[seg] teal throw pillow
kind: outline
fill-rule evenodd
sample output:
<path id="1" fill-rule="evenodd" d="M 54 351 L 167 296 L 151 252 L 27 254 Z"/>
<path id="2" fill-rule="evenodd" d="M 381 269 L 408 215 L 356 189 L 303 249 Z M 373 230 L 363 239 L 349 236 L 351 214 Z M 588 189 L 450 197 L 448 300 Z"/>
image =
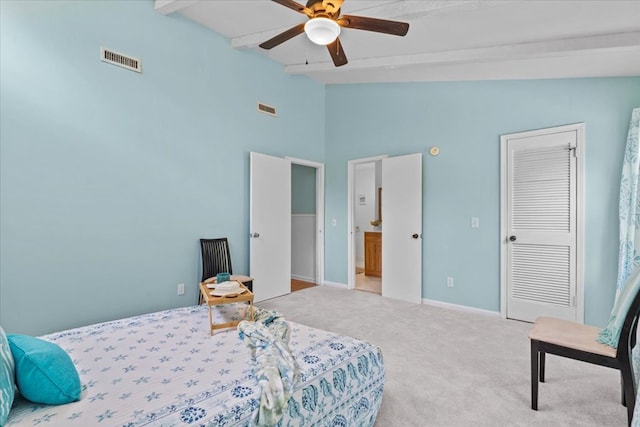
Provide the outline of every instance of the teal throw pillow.
<path id="1" fill-rule="evenodd" d="M 7 335 L 16 368 L 16 383 L 19 391 L 23 397 L 34 402 L 54 405 L 67 403 L 79 400 L 81 393 L 81 385 L 78 373 L 69 355 L 57 344 L 33 337 L 24 335 Z"/>
<path id="2" fill-rule="evenodd" d="M 8 341 L 4 331 L 0 326 L 0 426 L 5 426 L 9 413 L 15 397 L 15 367 L 14 362 Z"/>
<path id="3" fill-rule="evenodd" d="M 622 327 L 627 313 L 640 288 L 640 268 L 636 268 L 629 277 L 617 299 L 612 310 L 609 321 L 606 327 L 600 331 L 596 341 L 612 347 L 617 348 L 618 343 Z"/>

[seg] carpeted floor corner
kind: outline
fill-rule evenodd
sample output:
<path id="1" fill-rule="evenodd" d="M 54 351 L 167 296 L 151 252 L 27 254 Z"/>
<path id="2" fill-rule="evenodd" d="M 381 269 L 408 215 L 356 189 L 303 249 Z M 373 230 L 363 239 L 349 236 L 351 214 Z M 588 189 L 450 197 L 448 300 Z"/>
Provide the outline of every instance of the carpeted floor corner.
<path id="1" fill-rule="evenodd" d="M 377 427 L 445 426 L 626 426 L 626 410 L 620 403 L 619 371 L 548 355 L 546 367 L 546 382 L 540 385 L 538 411 L 530 410 L 530 372 L 528 332 L 531 324 L 426 305 L 415 305 L 385 298 L 372 293 L 321 286 L 316 286 L 256 305 L 282 312 L 289 320 L 369 341 L 382 349 L 387 375 L 383 403 L 376 422 Z"/>

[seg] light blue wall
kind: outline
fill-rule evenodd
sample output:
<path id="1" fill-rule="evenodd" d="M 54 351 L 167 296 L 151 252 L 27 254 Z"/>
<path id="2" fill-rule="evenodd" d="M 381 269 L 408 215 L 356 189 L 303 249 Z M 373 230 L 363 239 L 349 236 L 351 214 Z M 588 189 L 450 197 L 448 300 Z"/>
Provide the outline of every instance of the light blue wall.
<path id="1" fill-rule="evenodd" d="M 347 160 L 383 154 L 396 155 L 418 152 L 424 153 L 423 206 L 423 298 L 497 311 L 500 307 L 499 261 L 500 193 L 500 135 L 584 121 L 586 128 L 586 174 L 585 322 L 602 326 L 608 317 L 614 295 L 618 241 L 617 204 L 621 163 L 632 107 L 640 105 L 640 77 L 552 80 L 340 85 L 329 85 L 326 90 L 327 113 L 326 140 L 326 280 L 343 283 L 347 282 L 346 225 L 347 201 Z M 470 229 L 470 216 L 480 217 L 480 229 Z M 440 146 L 441 154 L 434 158 L 427 153 L 430 146 Z M 455 277 L 455 288 L 446 288 L 446 276 Z M 334 217 L 338 225 L 330 226 Z"/>
<path id="2" fill-rule="evenodd" d="M 41 334 L 79 325 L 194 303 L 200 271 L 199 238 L 229 236 L 235 270 L 248 271 L 249 151 L 324 162 L 324 134 L 322 129 L 309 133 L 324 116 L 325 99 L 324 86 L 309 79 L 285 75 L 281 66 L 255 53 L 230 49 L 228 41 L 203 27 L 178 16 L 162 16 L 153 10 L 153 1 L 0 2 L 0 103 L 0 323 L 10 333 Z M 103 46 L 142 59 L 142 75 L 100 62 L 99 48 Z M 278 107 L 277 119 L 257 112 L 258 101 Z M 187 294 L 177 297 L 177 283 L 187 283 Z"/>
<path id="3" fill-rule="evenodd" d="M 293 164 L 291 174 L 292 184 L 291 188 L 292 194 L 292 214 L 316 214 L 316 169 L 308 166 Z"/>
<path id="4" fill-rule="evenodd" d="M 280 66 L 252 52 L 232 50 L 227 40 L 179 16 L 163 16 L 153 11 L 153 1 L 29 2 L 0 1 L 0 321 L 8 332 L 36 334 L 195 302 L 200 269 L 198 238 L 229 236 L 235 269 L 248 270 L 248 152 L 253 151 L 326 163 L 326 280 L 346 283 L 346 161 L 379 154 L 424 153 L 424 242 L 423 297 L 490 310 L 499 310 L 499 134 L 580 122 L 586 123 L 586 322 L 602 326 L 612 305 L 617 253 L 617 194 L 621 160 L 631 108 L 640 104 L 640 78 L 351 85 L 325 87 L 306 78 L 287 76 Z M 98 61 L 100 45 L 141 58 L 144 73 L 137 74 Z M 257 101 L 278 107 L 278 118 L 256 113 Z M 426 150 L 434 144 L 443 149 L 439 157 L 429 157 Z M 469 217 L 480 216 L 481 229 L 469 229 Z M 176 285 L 187 283 L 187 295 L 176 296 Z M 325 134 L 315 126 L 318 117 L 327 124 Z M 446 288 L 446 276 L 454 276 L 456 288 Z"/>

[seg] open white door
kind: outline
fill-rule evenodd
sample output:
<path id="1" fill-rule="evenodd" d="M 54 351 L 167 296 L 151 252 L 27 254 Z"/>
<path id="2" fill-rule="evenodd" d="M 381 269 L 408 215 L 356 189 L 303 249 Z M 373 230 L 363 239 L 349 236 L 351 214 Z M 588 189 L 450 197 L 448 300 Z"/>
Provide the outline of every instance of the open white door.
<path id="1" fill-rule="evenodd" d="M 290 293 L 291 285 L 291 163 L 289 159 L 280 158 L 252 152 L 250 158 L 250 274 L 254 281 L 253 287 L 256 301 L 261 301 Z"/>
<path id="2" fill-rule="evenodd" d="M 415 303 L 421 303 L 422 297 L 422 157 L 421 153 L 402 156 L 386 158 L 382 160 L 382 281 L 382 295 L 388 297 Z"/>

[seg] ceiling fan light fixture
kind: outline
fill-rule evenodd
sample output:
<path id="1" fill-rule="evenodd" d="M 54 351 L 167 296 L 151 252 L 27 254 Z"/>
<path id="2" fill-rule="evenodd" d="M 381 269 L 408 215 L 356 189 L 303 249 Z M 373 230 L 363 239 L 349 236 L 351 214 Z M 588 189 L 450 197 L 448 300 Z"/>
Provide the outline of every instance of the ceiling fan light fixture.
<path id="1" fill-rule="evenodd" d="M 313 18 L 305 23 L 304 30 L 310 40 L 314 43 L 320 45 L 327 45 L 336 40 L 340 33 L 340 25 L 335 21 L 331 19 L 320 17 Z"/>

